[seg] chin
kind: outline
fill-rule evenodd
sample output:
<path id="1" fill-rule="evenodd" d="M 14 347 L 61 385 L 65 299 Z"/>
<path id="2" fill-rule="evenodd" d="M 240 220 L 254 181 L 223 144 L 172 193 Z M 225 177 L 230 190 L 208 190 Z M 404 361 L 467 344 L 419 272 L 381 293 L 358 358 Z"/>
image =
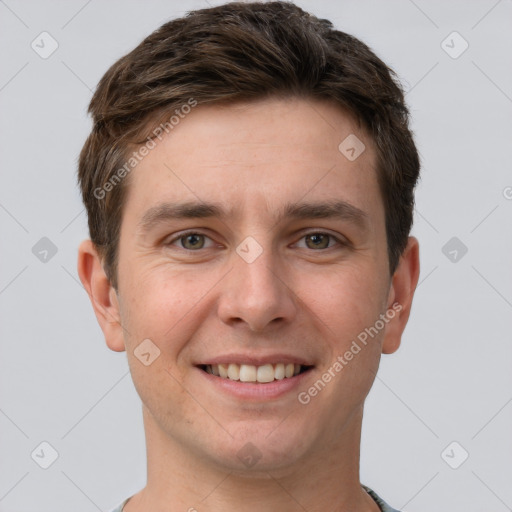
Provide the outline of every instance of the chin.
<path id="1" fill-rule="evenodd" d="M 238 423 L 236 428 L 232 427 L 229 430 L 233 437 L 229 439 L 224 438 L 217 443 L 217 448 L 213 453 L 211 449 L 213 444 L 209 444 L 210 457 L 218 464 L 222 466 L 228 471 L 247 476 L 256 476 L 260 473 L 265 473 L 282 470 L 292 467 L 305 457 L 309 445 L 314 444 L 314 440 L 304 435 L 305 429 L 299 428 L 295 425 L 286 425 L 281 416 L 278 420 L 261 422 L 257 421 L 249 421 Z"/>

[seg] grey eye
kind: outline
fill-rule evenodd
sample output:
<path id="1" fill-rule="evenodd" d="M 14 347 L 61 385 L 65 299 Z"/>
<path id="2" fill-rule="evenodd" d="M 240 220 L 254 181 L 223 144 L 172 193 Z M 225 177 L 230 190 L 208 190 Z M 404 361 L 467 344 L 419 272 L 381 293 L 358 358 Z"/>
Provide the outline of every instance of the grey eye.
<path id="1" fill-rule="evenodd" d="M 312 233 L 314 234 L 309 234 L 305 236 L 306 246 L 311 249 L 324 249 L 329 247 L 330 235 L 326 234 L 318 233 Z"/>
<path id="2" fill-rule="evenodd" d="M 205 236 L 200 234 L 188 234 L 179 238 L 180 241 L 183 248 L 192 250 L 196 249 L 200 249 L 204 247 L 205 243 Z"/>

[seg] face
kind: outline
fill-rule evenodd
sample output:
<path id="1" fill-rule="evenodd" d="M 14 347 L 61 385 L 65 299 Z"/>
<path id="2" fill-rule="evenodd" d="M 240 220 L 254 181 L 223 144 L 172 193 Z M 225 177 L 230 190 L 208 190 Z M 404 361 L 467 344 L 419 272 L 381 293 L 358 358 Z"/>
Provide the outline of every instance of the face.
<path id="1" fill-rule="evenodd" d="M 197 107 L 132 170 L 122 221 L 119 250 L 118 293 L 113 299 L 122 327 L 104 329 L 109 346 L 116 351 L 126 349 L 134 383 L 144 405 L 147 419 L 173 445 L 200 459 L 232 470 L 248 468 L 246 455 L 258 461 L 258 469 L 285 467 L 329 451 L 339 443 L 340 433 L 352 425 L 372 384 L 386 339 L 402 329 L 391 305 L 396 301 L 395 283 L 389 274 L 384 207 L 377 181 L 375 152 L 367 135 L 351 117 L 329 102 L 278 99 L 226 106 Z M 351 133 L 364 143 L 366 149 L 354 160 L 338 147 Z"/>

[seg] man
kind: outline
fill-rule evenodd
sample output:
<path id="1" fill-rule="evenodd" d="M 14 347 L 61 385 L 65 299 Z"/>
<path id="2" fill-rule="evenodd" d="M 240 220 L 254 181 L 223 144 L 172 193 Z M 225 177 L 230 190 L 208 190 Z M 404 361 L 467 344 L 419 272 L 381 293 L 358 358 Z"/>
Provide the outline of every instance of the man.
<path id="1" fill-rule="evenodd" d="M 364 401 L 374 380 L 381 354 L 397 351 L 407 321 L 419 272 L 418 242 L 409 235 L 419 163 L 401 90 L 391 71 L 363 43 L 287 2 L 235 3 L 197 11 L 163 25 L 103 76 L 89 107 L 95 124 L 79 158 L 79 181 L 88 214 L 90 237 L 79 247 L 78 270 L 110 350 L 126 351 L 133 380 L 142 401 L 148 463 L 146 487 L 122 503 L 115 511 L 299 511 L 373 512 L 394 510 L 359 481 L 359 450 Z"/>

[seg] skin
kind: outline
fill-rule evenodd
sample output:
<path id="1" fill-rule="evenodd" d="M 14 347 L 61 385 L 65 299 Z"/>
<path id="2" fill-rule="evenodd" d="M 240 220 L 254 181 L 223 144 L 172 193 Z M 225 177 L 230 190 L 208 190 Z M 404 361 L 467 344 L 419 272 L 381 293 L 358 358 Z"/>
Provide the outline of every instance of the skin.
<path id="1" fill-rule="evenodd" d="M 376 181 L 375 154 L 371 139 L 351 116 L 330 102 L 292 98 L 267 100 L 226 106 L 198 106 L 132 170 L 121 228 L 117 291 L 110 285 L 93 244 L 87 239 L 79 247 L 78 274 L 89 295 L 109 349 L 126 352 L 133 380 L 142 401 L 148 459 L 147 486 L 126 503 L 125 512 L 205 510 L 212 512 L 279 510 L 375 512 L 379 509 L 359 484 L 359 451 L 363 405 L 378 368 L 381 354 L 397 350 L 408 318 L 419 273 L 418 241 L 411 237 L 393 276 L 389 273 L 383 201 Z M 292 354 L 314 365 L 295 390 L 273 399 L 243 400 L 225 393 L 209 383 L 196 365 L 220 354 Z M 307 391 L 351 345 L 356 337 L 396 303 L 402 308 L 306 406 L 297 400 L 298 391 Z M 139 224 L 145 212 L 160 202 L 213 201 L 227 210 L 226 217 L 171 219 L 142 231 Z M 277 218 L 286 203 L 342 200 L 364 212 L 364 223 L 338 218 Z M 133 354 L 138 345 L 148 337 L 160 349 L 160 356 L 147 367 Z M 351 162 L 337 148 L 350 133 L 365 143 L 365 152 Z M 250 235 L 263 250 L 259 257 L 249 264 L 235 250 Z M 249 468 L 236 454 L 249 442 L 262 457 Z M 189 228 L 206 237 L 188 239 L 178 237 Z M 333 237 L 306 237 L 323 232 Z"/>

